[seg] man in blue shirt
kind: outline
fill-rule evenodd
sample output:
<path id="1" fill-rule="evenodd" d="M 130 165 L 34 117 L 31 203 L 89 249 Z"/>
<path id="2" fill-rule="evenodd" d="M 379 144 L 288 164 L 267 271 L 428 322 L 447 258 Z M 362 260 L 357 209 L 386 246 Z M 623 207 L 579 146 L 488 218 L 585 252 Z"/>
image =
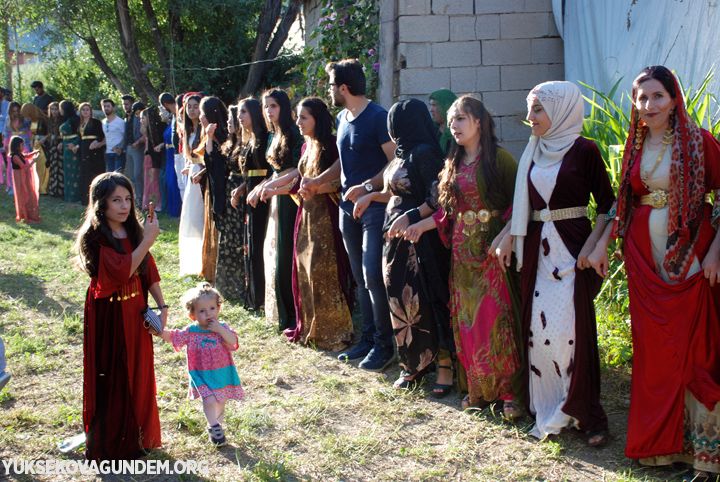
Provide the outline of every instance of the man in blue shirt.
<path id="1" fill-rule="evenodd" d="M 337 145 L 340 156 L 339 161 L 319 177 L 303 182 L 302 189 L 313 191 L 320 185 L 336 177 L 340 169 L 343 197 L 340 206 L 340 228 L 359 290 L 359 299 L 363 320 L 363 333 L 360 341 L 351 351 L 340 354 L 339 359 L 349 361 L 362 360 L 359 367 L 371 371 L 381 371 L 394 359 L 393 333 L 388 302 L 382 275 L 383 226 L 385 213 L 385 204 L 374 202 L 362 207 L 355 204 L 362 196 L 382 188 L 382 174 L 387 164 L 394 156 L 395 145 L 388 134 L 387 125 L 387 111 L 365 97 L 366 89 L 366 79 L 361 66 L 357 60 L 346 59 L 339 62 L 330 62 L 325 69 L 329 75 L 330 94 L 333 105 L 345 108 L 337 117 Z"/>

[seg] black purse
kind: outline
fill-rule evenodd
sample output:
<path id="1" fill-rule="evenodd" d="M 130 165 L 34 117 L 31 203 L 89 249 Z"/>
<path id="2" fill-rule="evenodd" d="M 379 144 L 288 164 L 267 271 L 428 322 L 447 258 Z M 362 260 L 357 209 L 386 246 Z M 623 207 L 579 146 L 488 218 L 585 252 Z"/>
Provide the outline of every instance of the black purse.
<path id="1" fill-rule="evenodd" d="M 144 319 L 143 323 L 144 327 L 148 330 L 152 329 L 159 334 L 163 332 L 162 322 L 160 318 L 156 312 L 148 306 L 142 311 L 143 319 Z M 155 309 L 161 308 L 160 306 Z"/>

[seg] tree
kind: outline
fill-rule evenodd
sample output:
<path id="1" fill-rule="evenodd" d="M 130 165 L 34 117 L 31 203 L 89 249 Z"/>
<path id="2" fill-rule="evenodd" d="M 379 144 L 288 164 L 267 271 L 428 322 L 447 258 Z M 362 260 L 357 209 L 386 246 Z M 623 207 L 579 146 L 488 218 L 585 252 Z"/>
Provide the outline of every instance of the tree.
<path id="1" fill-rule="evenodd" d="M 273 32 L 281 15 L 282 5 L 282 0 L 265 0 L 263 9 L 259 17 L 257 34 L 253 50 L 252 62 L 254 62 L 250 67 L 247 79 L 242 89 L 243 94 L 246 95 L 257 90 L 267 69 L 268 60 L 275 59 L 279 53 L 282 46 L 287 39 L 290 28 L 297 18 L 300 8 L 300 0 L 290 0 L 273 37 Z"/>

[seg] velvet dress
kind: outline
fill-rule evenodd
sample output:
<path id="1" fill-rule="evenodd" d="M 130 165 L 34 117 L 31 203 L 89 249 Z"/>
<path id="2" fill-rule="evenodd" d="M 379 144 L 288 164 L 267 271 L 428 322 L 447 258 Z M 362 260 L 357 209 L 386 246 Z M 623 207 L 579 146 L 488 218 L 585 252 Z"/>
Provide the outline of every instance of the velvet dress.
<path id="1" fill-rule="evenodd" d="M 213 214 L 215 226 L 219 233 L 218 250 L 218 255 L 215 278 L 216 287 L 225 297 L 235 300 L 243 300 L 245 296 L 245 270 L 243 241 L 244 225 L 244 204 L 239 204 L 237 209 L 231 205 L 232 191 L 243 183 L 239 162 L 241 153 L 239 147 L 231 152 L 220 151 L 216 144 L 211 155 L 206 155 L 205 161 L 210 176 L 211 188 L 214 194 L 216 190 L 223 190 L 213 196 Z M 222 203 L 221 207 L 216 203 Z"/>
<path id="2" fill-rule="evenodd" d="M 552 222 L 529 221 L 525 242 L 522 275 L 523 331 L 529 367 L 527 372 L 529 396 L 527 402 L 530 413 L 538 415 L 532 435 L 542 438 L 572 424 L 585 431 L 607 430 L 607 418 L 600 403 L 600 373 L 594 301 L 603 281 L 593 269 L 578 270 L 575 266 L 580 252 L 592 230 L 591 222 L 586 216 Z M 579 136 L 561 162 L 545 169 L 532 164 L 528 178 L 530 201 L 533 210 L 554 210 L 588 205 L 591 193 L 596 201 L 598 214 L 606 214 L 614 201 L 614 194 L 600 153 L 595 143 Z M 543 186 L 555 184 L 549 191 Z"/>
<path id="3" fill-rule="evenodd" d="M 92 275 L 85 303 L 84 340 L 83 424 L 87 439 L 87 458 L 91 460 L 126 460 L 139 458 L 142 449 L 161 447 L 161 436 L 159 412 L 157 408 L 152 335 L 144 328 L 142 311 L 147 305 L 149 287 L 160 280 L 154 259 L 148 254 L 146 269 L 130 274 L 133 246 L 128 238 L 118 239 L 126 255 L 117 252 L 101 234 L 92 232 L 89 244 L 94 257 L 93 264 L 98 270 Z"/>
<path id="4" fill-rule="evenodd" d="M 58 145 L 62 142 L 58 123 L 52 122 L 46 142 L 48 155 L 47 164 L 49 177 L 48 190 L 48 195 L 55 197 L 62 198 L 64 194 L 63 156 L 62 152 L 58 149 Z"/>
<path id="5" fill-rule="evenodd" d="M 94 118 L 90 118 L 83 128 L 82 124 L 78 130 L 80 138 L 80 147 L 79 151 L 80 163 L 80 199 L 83 206 L 87 206 L 89 199 L 89 194 L 90 186 L 95 177 L 104 173 L 106 169 L 105 154 L 105 147 L 90 149 L 90 145 L 94 142 L 102 142 L 105 138 L 101 122 Z"/>
<path id="6" fill-rule="evenodd" d="M 175 168 L 175 149 L 172 140 L 172 125 L 168 125 L 163 133 L 163 137 L 165 145 L 166 156 L 167 176 L 166 182 L 167 186 L 167 211 L 170 216 L 175 217 L 180 216 L 182 204 L 182 200 L 179 189 L 177 175 Z"/>
<path id="7" fill-rule="evenodd" d="M 63 156 L 64 194 L 64 200 L 67 202 L 75 202 L 80 200 L 80 169 L 79 154 L 72 151 L 68 145 L 79 145 L 80 141 L 80 137 L 73 128 L 73 119 L 69 119 L 60 126 L 60 132 L 63 142 L 63 148 L 62 152 Z"/>
<path id="8" fill-rule="evenodd" d="M 296 314 L 292 286 L 292 272 L 294 245 L 294 234 L 297 211 L 297 205 L 290 195 L 272 196 L 270 203 L 266 236 L 263 250 L 265 267 L 265 312 L 267 321 L 278 326 L 280 331 L 296 327 Z M 276 133 L 270 133 L 268 140 L 268 149 L 266 157 L 274 173 L 273 179 L 297 167 L 301 154 L 302 146 L 304 142 L 297 126 L 293 126 L 275 158 L 271 151 L 272 140 Z"/>
<path id="9" fill-rule="evenodd" d="M 293 291 L 297 316 L 297 326 L 284 331 L 290 341 L 300 341 L 305 344 L 314 343 L 318 348 L 334 351 L 339 351 L 348 347 L 353 339 L 354 329 L 351 313 L 354 301 L 354 285 L 349 262 L 339 229 L 339 180 L 335 182 L 338 192 L 317 194 L 307 201 L 296 194 L 300 184 L 300 178 L 290 192 L 299 202 L 294 238 L 295 246 L 293 265 Z M 297 166 L 301 176 L 316 177 L 323 173 L 326 167 L 304 155 Z M 339 158 L 334 138 L 329 148 L 330 154 L 327 158 L 330 164 Z"/>
<path id="10" fill-rule="evenodd" d="M 257 310 L 263 307 L 265 299 L 265 278 L 263 249 L 267 227 L 268 203 L 260 202 L 254 207 L 247 203 L 247 194 L 272 174 L 270 167 L 266 160 L 265 153 L 267 149 L 267 137 L 258 140 L 258 146 L 254 147 L 248 142 L 243 149 L 239 161 L 243 178 L 247 185 L 245 193 L 239 200 L 243 207 L 245 215 L 243 236 L 246 292 L 244 307 L 250 310 Z"/>

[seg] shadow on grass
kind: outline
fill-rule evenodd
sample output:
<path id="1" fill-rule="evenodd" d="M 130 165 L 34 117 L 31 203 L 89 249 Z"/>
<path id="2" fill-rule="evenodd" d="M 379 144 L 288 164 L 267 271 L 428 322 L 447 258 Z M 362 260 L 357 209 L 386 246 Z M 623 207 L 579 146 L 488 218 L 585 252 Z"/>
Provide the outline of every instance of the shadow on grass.
<path id="1" fill-rule="evenodd" d="M 11 271 L 7 273 L 0 273 L 0 292 L 14 300 L 19 302 L 27 308 L 31 310 L 36 310 L 45 315 L 50 317 L 65 313 L 75 313 L 82 309 L 81 305 L 69 299 L 64 298 L 57 300 L 49 296 L 46 287 L 45 280 L 39 277 Z M 0 304 L 0 313 L 11 310 Z"/>

